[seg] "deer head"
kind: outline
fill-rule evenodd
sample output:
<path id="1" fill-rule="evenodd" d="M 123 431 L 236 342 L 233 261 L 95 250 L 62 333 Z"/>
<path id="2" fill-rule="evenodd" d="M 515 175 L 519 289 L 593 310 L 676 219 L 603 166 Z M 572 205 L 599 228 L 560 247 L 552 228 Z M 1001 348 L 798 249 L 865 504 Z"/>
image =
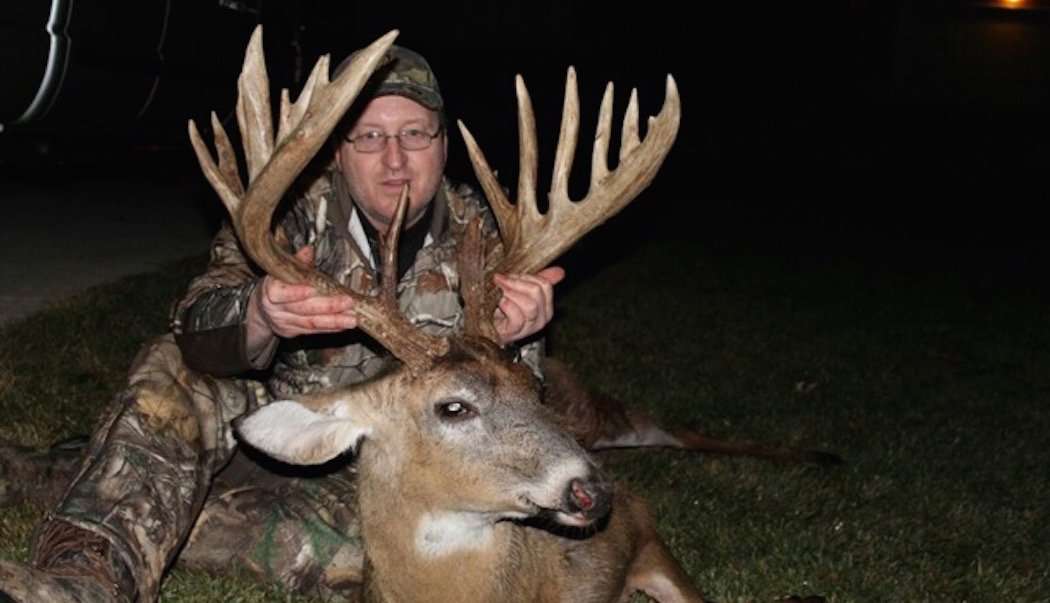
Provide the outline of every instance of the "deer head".
<path id="1" fill-rule="evenodd" d="M 486 523 L 545 514 L 566 525 L 583 526 L 604 515 L 609 505 L 609 487 L 585 451 L 558 425 L 547 409 L 540 404 L 537 382 L 527 367 L 510 361 L 500 348 L 485 340 L 455 340 L 448 354 L 439 359 L 420 377 L 401 370 L 369 383 L 295 400 L 271 403 L 240 422 L 237 430 L 246 441 L 280 460 L 294 464 L 321 464 L 345 452 L 355 452 L 363 496 L 380 491 L 385 494 L 371 497 L 401 510 L 423 508 L 432 514 L 449 514 Z"/>
<path id="2" fill-rule="evenodd" d="M 585 525 L 604 514 L 609 504 L 608 489 L 585 452 L 558 426 L 539 403 L 536 380 L 499 348 L 492 321 L 499 294 L 491 279 L 492 271 L 531 272 L 547 265 L 584 234 L 623 208 L 652 180 L 675 138 L 681 116 L 674 80 L 668 77 L 664 108 L 650 123 L 644 142 L 638 134 L 637 97 L 633 94 L 624 122 L 619 165 L 610 173 L 606 158 L 611 130 L 612 86 L 607 87 L 597 129 L 590 191 L 585 199 L 572 203 L 566 189 L 579 126 L 575 73 L 570 68 L 549 211 L 541 216 L 535 208 L 536 138 L 532 108 L 522 79 L 517 78 L 521 160 L 517 204 L 509 203 L 472 136 L 460 122 L 474 168 L 497 218 L 503 244 L 489 250 L 483 245 L 480 219 L 469 227 L 460 251 L 460 268 L 466 317 L 464 334 L 440 339 L 422 334 L 400 315 L 394 296 L 394 278 L 385 277 L 376 298 L 349 290 L 317 271 L 301 265 L 275 241 L 270 226 L 272 213 L 287 188 L 328 136 L 397 34 L 392 31 L 358 54 L 353 64 L 333 83 L 326 81 L 327 58 L 321 58 L 298 102 L 292 106 L 283 93 L 278 136 L 271 133 L 265 69 L 262 62 L 261 33 L 258 29 L 251 40 L 239 84 L 238 114 L 251 182 L 246 189 L 241 185 L 228 138 L 212 116 L 219 162 L 217 167 L 191 122 L 190 135 L 204 172 L 228 208 L 244 250 L 265 271 L 285 281 L 309 284 L 355 297 L 360 327 L 404 362 L 403 368 L 370 383 L 263 407 L 238 425 L 243 439 L 276 458 L 295 464 L 320 464 L 350 449 L 358 452 L 363 495 L 369 488 L 384 489 L 395 479 L 399 489 L 447 510 L 457 509 L 488 522 L 548 512 L 563 524 Z M 397 238 L 409 196 L 404 190 L 384 248 L 384 275 L 393 275 Z M 389 476 L 369 481 L 368 475 Z"/>

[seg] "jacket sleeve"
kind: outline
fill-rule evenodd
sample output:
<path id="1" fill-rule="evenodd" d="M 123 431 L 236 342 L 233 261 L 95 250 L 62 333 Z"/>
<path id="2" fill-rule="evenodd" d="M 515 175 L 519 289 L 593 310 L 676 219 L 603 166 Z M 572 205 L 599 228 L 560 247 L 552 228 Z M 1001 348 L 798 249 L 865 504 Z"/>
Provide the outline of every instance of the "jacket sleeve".
<path id="1" fill-rule="evenodd" d="M 250 295 L 260 280 L 260 276 L 254 272 L 240 248 L 231 226 L 226 222 L 213 239 L 208 267 L 204 273 L 191 281 L 185 294 L 173 307 L 171 326 L 186 365 L 195 370 L 219 377 L 240 375 L 250 370 L 265 368 L 273 359 L 276 343 L 255 359 L 249 358 L 246 349 L 246 314 Z"/>

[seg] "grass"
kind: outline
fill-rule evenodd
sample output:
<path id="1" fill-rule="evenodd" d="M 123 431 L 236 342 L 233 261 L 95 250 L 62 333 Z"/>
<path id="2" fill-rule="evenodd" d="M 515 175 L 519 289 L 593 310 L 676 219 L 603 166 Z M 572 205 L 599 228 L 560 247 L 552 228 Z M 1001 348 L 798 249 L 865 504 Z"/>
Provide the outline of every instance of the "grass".
<path id="1" fill-rule="evenodd" d="M 1046 500 L 1050 500 L 1050 333 L 1047 296 L 1028 287 L 973 278 L 973 274 L 877 262 L 730 251 L 673 237 L 620 252 L 613 264 L 563 285 L 550 347 L 577 367 L 585 381 L 648 409 L 669 422 L 692 422 L 712 435 L 772 441 L 837 451 L 848 463 L 832 469 L 775 465 L 760 461 L 660 451 L 628 451 L 605 455 L 615 474 L 651 499 L 663 533 L 700 587 L 715 601 L 769 601 L 791 594 L 822 594 L 830 601 L 1050 601 L 1050 531 Z M 99 409 L 117 390 L 141 341 L 165 329 L 168 304 L 203 263 L 194 258 L 163 271 L 102 287 L 0 330 L 0 437 L 39 445 L 90 429 Z M 284 593 L 238 579 L 216 579 L 176 570 L 164 586 L 163 601 L 285 601 Z M 24 558 L 29 529 L 42 510 L 18 507 L 0 514 L 0 558 Z"/>

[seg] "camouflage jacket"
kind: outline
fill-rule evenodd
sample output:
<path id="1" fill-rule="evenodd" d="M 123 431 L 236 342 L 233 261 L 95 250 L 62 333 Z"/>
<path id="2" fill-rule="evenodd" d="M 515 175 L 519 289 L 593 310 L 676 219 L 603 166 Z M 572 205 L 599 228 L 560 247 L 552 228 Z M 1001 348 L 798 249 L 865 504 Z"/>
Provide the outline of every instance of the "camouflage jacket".
<path id="1" fill-rule="evenodd" d="M 282 397 L 363 381 L 380 372 L 389 362 L 389 355 L 364 333 L 354 329 L 339 334 L 306 336 L 278 342 L 260 358 L 248 358 L 245 348 L 245 323 L 248 298 L 262 277 L 244 255 L 228 222 L 220 229 L 213 242 L 208 270 L 190 283 L 187 293 L 174 307 L 171 326 L 188 367 L 217 376 L 239 376 L 254 370 L 268 370 L 268 393 Z M 483 214 L 486 237 L 498 236 L 490 213 L 480 196 L 468 186 L 451 184 L 446 178 L 433 201 L 432 219 L 422 247 L 398 284 L 398 299 L 405 317 L 432 335 L 456 332 L 462 327 L 462 310 L 458 292 L 459 281 L 455 258 L 455 248 L 467 223 L 477 214 Z M 374 260 L 357 213 L 336 172 L 318 179 L 290 208 L 280 223 L 293 249 L 314 245 L 317 268 L 357 291 L 369 292 L 376 282 Z M 522 359 L 537 372 L 543 343 L 539 340 L 521 348 Z"/>

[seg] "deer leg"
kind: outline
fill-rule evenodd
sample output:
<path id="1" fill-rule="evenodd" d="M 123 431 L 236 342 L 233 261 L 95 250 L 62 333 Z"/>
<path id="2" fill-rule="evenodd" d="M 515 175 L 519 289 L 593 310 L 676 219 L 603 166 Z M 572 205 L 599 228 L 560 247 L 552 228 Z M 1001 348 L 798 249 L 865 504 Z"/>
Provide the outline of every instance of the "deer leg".
<path id="1" fill-rule="evenodd" d="M 634 592 L 640 591 L 660 603 L 704 603 L 704 598 L 694 587 L 682 568 L 668 550 L 663 542 L 658 538 L 647 540 L 640 548 L 630 567 L 626 581 L 624 594 L 621 598 L 621 603 L 626 603 Z"/>
<path id="2" fill-rule="evenodd" d="M 742 440 L 732 441 L 710 437 L 695 429 L 678 427 L 668 428 L 661 425 L 648 414 L 637 410 L 629 410 L 622 401 L 587 389 L 579 381 L 567 365 L 554 359 L 546 358 L 543 364 L 545 379 L 544 402 L 562 417 L 563 426 L 588 450 L 631 448 L 661 447 L 720 454 L 757 457 L 779 462 L 800 463 L 804 462 L 828 465 L 841 463 L 843 459 L 832 453 L 801 449 Z"/>
<path id="3" fill-rule="evenodd" d="M 631 497 L 622 499 L 624 510 L 628 512 L 635 534 L 634 554 L 628 566 L 620 603 L 626 603 L 635 592 L 642 592 L 659 603 L 703 603 L 704 599 L 682 567 L 672 554 L 657 531 L 647 504 L 640 498 Z"/>
<path id="4" fill-rule="evenodd" d="M 607 431 L 591 445 L 592 450 L 633 447 L 664 447 L 699 452 L 760 458 L 778 462 L 830 465 L 843 463 L 842 458 L 833 453 L 761 443 L 748 440 L 725 440 L 707 436 L 698 430 L 690 428 L 678 428 L 668 429 L 661 426 L 649 414 L 639 411 L 623 411 L 624 419 L 615 423 L 624 427 L 614 431 Z"/>
<path id="5" fill-rule="evenodd" d="M 753 442 L 748 440 L 722 440 L 706 436 L 698 431 L 689 429 L 675 429 L 670 432 L 673 438 L 681 443 L 677 448 L 723 454 L 756 457 L 778 462 L 797 463 L 811 463 L 823 465 L 843 464 L 843 459 L 835 453 Z"/>

